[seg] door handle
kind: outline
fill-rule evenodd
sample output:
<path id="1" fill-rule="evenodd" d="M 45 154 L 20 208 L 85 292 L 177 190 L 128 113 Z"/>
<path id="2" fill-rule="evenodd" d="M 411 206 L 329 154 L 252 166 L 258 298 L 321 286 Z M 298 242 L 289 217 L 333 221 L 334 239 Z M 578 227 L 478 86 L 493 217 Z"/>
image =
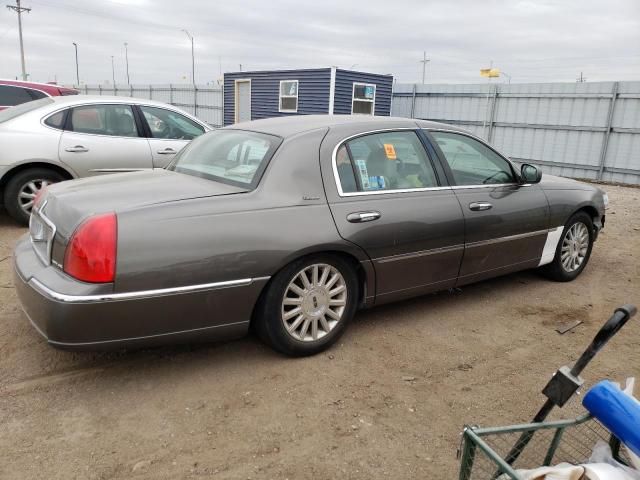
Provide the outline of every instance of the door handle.
<path id="1" fill-rule="evenodd" d="M 161 150 L 157 151 L 158 154 L 165 155 L 170 154 L 174 154 L 177 152 L 173 149 L 168 147 L 163 150 Z"/>
<path id="2" fill-rule="evenodd" d="M 473 211 L 483 211 L 491 209 L 493 205 L 491 203 L 485 202 L 473 202 L 469 204 L 469 209 Z"/>
<path id="3" fill-rule="evenodd" d="M 347 215 L 347 221 L 354 223 L 361 223 L 376 220 L 381 217 L 380 212 L 374 211 L 369 211 L 367 212 L 357 212 L 351 213 Z"/>
<path id="4" fill-rule="evenodd" d="M 66 148 L 65 151 L 67 152 L 76 153 L 80 153 L 87 152 L 90 150 L 89 149 L 81 145 L 75 145 L 77 146 Z"/>

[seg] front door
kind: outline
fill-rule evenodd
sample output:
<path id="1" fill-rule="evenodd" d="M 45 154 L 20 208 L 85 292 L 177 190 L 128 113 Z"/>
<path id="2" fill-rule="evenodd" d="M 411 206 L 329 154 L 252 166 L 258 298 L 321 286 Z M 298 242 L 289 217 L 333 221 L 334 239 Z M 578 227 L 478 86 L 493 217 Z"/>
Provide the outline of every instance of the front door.
<path id="1" fill-rule="evenodd" d="M 142 136 L 134 117 L 131 106 L 122 104 L 95 104 L 71 108 L 59 145 L 59 157 L 62 162 L 67 164 L 81 177 L 99 174 L 149 169 L 153 167 L 149 142 Z"/>
<path id="2" fill-rule="evenodd" d="M 455 284 L 463 252 L 464 223 L 460 205 L 453 191 L 443 184 L 416 131 L 406 129 L 367 134 L 348 140 L 336 149 L 331 160 L 332 173 L 327 171 L 327 163 L 323 162 L 323 174 L 330 207 L 340 235 L 345 239 L 361 247 L 372 260 L 376 275 L 376 304 L 450 287 Z M 324 141 L 322 151 L 331 151 L 340 140 L 330 133 Z"/>
<path id="3" fill-rule="evenodd" d="M 251 120 L 251 80 L 235 80 L 235 123 L 237 123 Z"/>
<path id="4" fill-rule="evenodd" d="M 430 136 L 452 179 L 453 189 L 460 202 L 465 217 L 465 251 L 458 281 L 460 285 L 509 272 L 537 266 L 547 237 L 549 216 L 548 203 L 542 190 L 536 185 L 520 185 L 511 163 L 479 140 L 463 133 L 447 131 L 431 131 Z"/>

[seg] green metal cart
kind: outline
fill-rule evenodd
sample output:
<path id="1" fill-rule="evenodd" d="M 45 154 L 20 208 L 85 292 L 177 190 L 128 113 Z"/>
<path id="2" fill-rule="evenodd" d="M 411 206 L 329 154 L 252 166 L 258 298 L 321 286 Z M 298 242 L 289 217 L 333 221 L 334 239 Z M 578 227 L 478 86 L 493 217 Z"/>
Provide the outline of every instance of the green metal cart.
<path id="1" fill-rule="evenodd" d="M 544 421 L 555 406 L 563 407 L 584 382 L 579 375 L 597 353 L 638 310 L 632 305 L 625 305 L 615 310 L 613 315 L 605 324 L 573 367 L 562 367 L 554 375 L 542 393 L 548 398 L 531 423 L 501 427 L 482 428 L 475 426 L 466 426 L 462 433 L 461 447 L 458 452 L 461 463 L 459 480 L 523 480 L 516 470 L 556 465 L 564 462 L 576 465 L 588 462 L 596 443 L 600 440 L 607 442 L 611 448 L 613 458 L 628 466 L 629 461 L 617 438 L 588 413 L 573 420 Z"/>

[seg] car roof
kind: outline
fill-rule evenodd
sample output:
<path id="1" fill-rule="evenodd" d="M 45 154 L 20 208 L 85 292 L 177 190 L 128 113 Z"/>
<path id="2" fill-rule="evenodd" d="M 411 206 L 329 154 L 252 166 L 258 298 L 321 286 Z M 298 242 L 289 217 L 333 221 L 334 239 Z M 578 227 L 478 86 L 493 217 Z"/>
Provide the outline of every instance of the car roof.
<path id="1" fill-rule="evenodd" d="M 42 83 L 36 82 L 28 82 L 16 80 L 6 79 L 0 79 L 0 85 L 4 85 L 34 89 L 40 90 L 49 93 L 58 93 L 62 90 L 67 91 L 77 91 L 77 90 L 59 85 L 55 84 Z"/>
<path id="2" fill-rule="evenodd" d="M 256 131 L 279 136 L 285 138 L 307 131 L 325 128 L 338 129 L 343 128 L 351 130 L 360 127 L 363 131 L 380 129 L 407 128 L 448 129 L 465 132 L 464 129 L 447 124 L 423 120 L 399 117 L 352 115 L 291 115 L 238 123 L 225 128 L 230 129 L 238 129 Z"/>
<path id="3" fill-rule="evenodd" d="M 63 96 L 52 98 L 54 101 L 57 107 L 64 105 L 89 104 L 94 103 L 112 103 L 135 104 L 154 105 L 162 107 L 170 107 L 179 110 L 179 108 L 169 104 L 157 101 L 147 99 L 119 96 L 95 95 L 90 95 L 78 94 L 80 95 L 68 96 Z"/>

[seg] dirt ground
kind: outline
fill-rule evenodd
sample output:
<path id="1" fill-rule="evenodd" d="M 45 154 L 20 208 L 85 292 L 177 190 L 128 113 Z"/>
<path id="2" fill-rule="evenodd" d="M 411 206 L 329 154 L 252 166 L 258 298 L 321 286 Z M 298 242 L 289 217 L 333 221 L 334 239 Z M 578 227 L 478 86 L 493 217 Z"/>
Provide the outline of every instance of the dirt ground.
<path id="1" fill-rule="evenodd" d="M 251 337 L 226 344 L 164 348 L 126 353 L 71 353 L 52 349 L 41 339 L 20 310 L 11 279 L 13 243 L 26 231 L 16 226 L 4 213 L 0 214 L 0 477 L 10 479 L 176 479 L 189 478 L 268 479 L 403 478 L 457 479 L 459 434 L 465 422 L 487 426 L 528 421 L 544 400 L 539 392 L 556 368 L 575 359 L 618 304 L 640 302 L 640 240 L 639 189 L 607 186 L 611 202 L 605 229 L 596 244 L 588 268 L 576 281 L 566 284 L 552 283 L 529 271 L 462 288 L 462 292 L 446 292 L 359 313 L 338 345 L 316 357 L 293 360 L 276 354 Z M 584 372 L 586 379 L 640 377 L 640 316 L 628 324 Z M 571 332 L 560 336 L 553 328 L 573 318 L 585 321 Z M 575 405 L 556 414 L 568 417 L 578 410 Z"/>

